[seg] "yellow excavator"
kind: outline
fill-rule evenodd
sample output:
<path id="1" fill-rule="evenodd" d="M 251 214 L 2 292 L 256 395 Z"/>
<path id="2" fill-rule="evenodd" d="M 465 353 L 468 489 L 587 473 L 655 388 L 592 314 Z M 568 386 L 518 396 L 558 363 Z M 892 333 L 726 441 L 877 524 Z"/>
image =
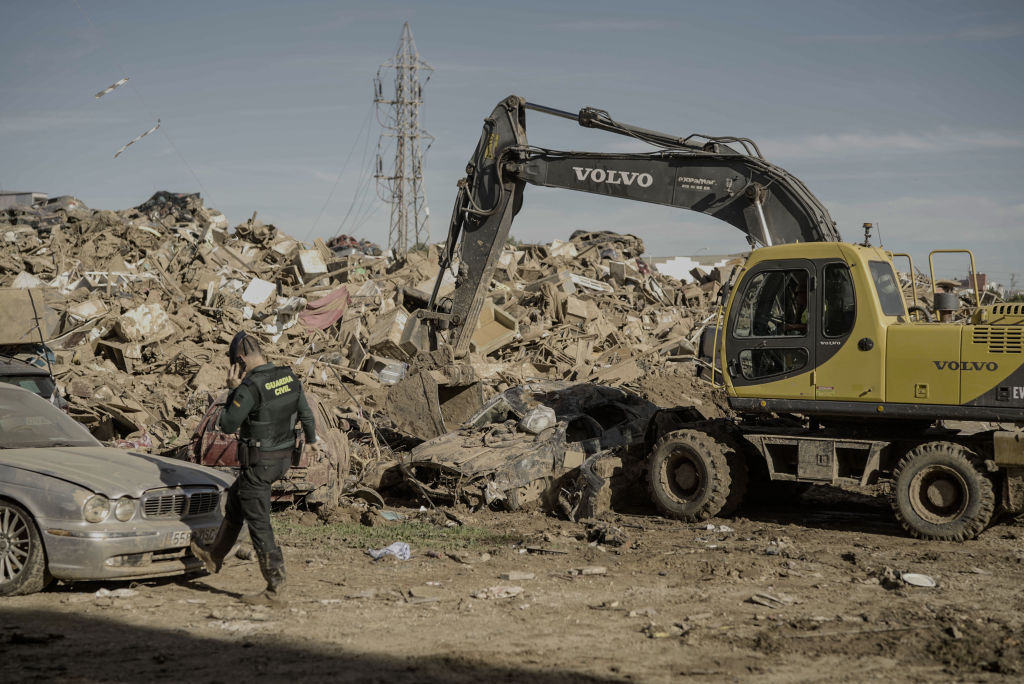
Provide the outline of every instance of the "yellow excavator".
<path id="1" fill-rule="evenodd" d="M 456 285 L 451 296 L 439 297 L 440 276 L 427 305 L 411 317 L 401 342 L 421 366 L 459 371 L 526 184 L 556 187 L 678 207 L 711 215 L 743 231 L 754 249 L 723 291 L 718 325 L 709 327 L 700 347 L 716 381 L 723 382 L 734 418 L 708 421 L 692 407 L 664 408 L 650 424 L 647 478 L 653 501 L 664 514 L 692 522 L 734 512 L 746 495 L 785 492 L 806 483 L 867 485 L 888 478 L 895 517 L 909 533 L 920 538 L 962 541 L 976 536 L 998 515 L 1024 512 L 1024 304 L 977 305 L 966 322 L 922 321 L 908 310 L 890 253 L 879 247 L 843 242 L 829 212 L 797 178 L 766 160 L 752 139 L 695 134 L 683 138 L 618 122 L 605 111 L 587 107 L 574 114 L 509 96 L 489 116 L 459 189 L 441 262 L 442 272 L 455 271 Z M 654 152 L 630 154 L 557 151 L 528 145 L 525 127 L 526 109 L 571 119 L 583 126 L 628 136 L 657 148 Z M 957 294 L 935 293 L 937 310 L 960 310 Z"/>

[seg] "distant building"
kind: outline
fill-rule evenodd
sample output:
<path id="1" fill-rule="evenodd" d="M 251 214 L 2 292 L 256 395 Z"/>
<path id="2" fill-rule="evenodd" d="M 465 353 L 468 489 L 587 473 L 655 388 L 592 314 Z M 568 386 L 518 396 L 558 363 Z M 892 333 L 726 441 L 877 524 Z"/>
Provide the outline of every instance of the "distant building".
<path id="1" fill-rule="evenodd" d="M 49 195 L 45 193 L 35 192 L 0 191 L 0 209 L 5 209 L 17 206 L 21 206 L 30 207 L 36 203 L 47 199 Z"/>
<path id="2" fill-rule="evenodd" d="M 983 273 L 976 273 L 978 289 L 983 292 L 988 289 L 987 275 Z M 970 274 L 968 277 L 960 281 L 960 286 L 963 288 L 974 290 L 974 279 Z"/>

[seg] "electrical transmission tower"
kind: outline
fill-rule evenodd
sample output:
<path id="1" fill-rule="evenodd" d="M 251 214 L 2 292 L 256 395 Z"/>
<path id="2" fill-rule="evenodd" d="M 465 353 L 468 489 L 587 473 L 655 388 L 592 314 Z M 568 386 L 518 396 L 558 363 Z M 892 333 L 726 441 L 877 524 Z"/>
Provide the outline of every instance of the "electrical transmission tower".
<path id="1" fill-rule="evenodd" d="M 435 139 L 419 127 L 420 109 L 423 102 L 422 90 L 434 69 L 420 59 L 408 22 L 405 22 L 395 58 L 381 65 L 374 80 L 374 98 L 378 120 L 383 129 L 378 142 L 375 177 L 379 196 L 391 205 L 388 245 L 396 254 L 405 254 L 411 246 L 428 243 L 429 237 L 428 220 L 429 214 L 423 187 L 422 161 L 425 150 L 421 145 L 425 139 L 427 150 Z M 393 98 L 385 98 L 381 73 L 386 69 L 395 69 Z M 384 169 L 385 150 L 394 141 L 394 166 L 388 173 Z"/>

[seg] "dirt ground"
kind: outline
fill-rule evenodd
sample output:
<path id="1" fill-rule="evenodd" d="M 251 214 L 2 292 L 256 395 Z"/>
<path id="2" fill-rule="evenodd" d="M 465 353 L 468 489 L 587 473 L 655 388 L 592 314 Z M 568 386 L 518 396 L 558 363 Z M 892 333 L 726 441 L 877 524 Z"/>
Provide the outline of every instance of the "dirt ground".
<path id="1" fill-rule="evenodd" d="M 784 508 L 746 509 L 736 518 L 711 520 L 712 529 L 642 514 L 613 516 L 607 521 L 628 538 L 622 546 L 588 542 L 588 527 L 532 512 L 456 512 L 463 526 L 446 527 L 446 515 L 396 508 L 405 520 L 368 527 L 353 520 L 324 524 L 309 512 L 285 511 L 274 514 L 289 570 L 289 603 L 284 609 L 249 608 L 236 597 L 261 585 L 256 562 L 230 558 L 221 574 L 188 579 L 54 586 L 41 594 L 0 600 L 0 653 L 4 681 L 157 681 L 234 682 L 257 676 L 268 681 L 463 682 L 529 680 L 533 682 L 806 681 L 1019 681 L 1024 674 L 1024 594 L 1024 525 L 1015 522 L 992 527 L 977 540 L 963 544 L 916 541 L 899 531 L 884 500 L 820 487 Z M 372 561 L 365 546 L 408 540 L 412 559 Z M 900 572 L 927 574 L 936 587 L 911 586 L 900 579 Z"/>

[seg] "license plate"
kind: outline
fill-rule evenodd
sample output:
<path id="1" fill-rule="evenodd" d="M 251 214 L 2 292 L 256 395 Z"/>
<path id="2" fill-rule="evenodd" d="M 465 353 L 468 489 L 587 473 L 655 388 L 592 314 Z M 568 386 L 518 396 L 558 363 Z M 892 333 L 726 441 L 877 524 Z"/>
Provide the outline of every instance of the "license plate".
<path id="1" fill-rule="evenodd" d="M 212 542 L 216 534 L 217 528 L 210 528 L 199 530 L 185 530 L 168 533 L 167 538 L 167 546 L 175 547 L 180 546 L 188 546 L 194 538 L 201 543 L 208 543 Z"/>

